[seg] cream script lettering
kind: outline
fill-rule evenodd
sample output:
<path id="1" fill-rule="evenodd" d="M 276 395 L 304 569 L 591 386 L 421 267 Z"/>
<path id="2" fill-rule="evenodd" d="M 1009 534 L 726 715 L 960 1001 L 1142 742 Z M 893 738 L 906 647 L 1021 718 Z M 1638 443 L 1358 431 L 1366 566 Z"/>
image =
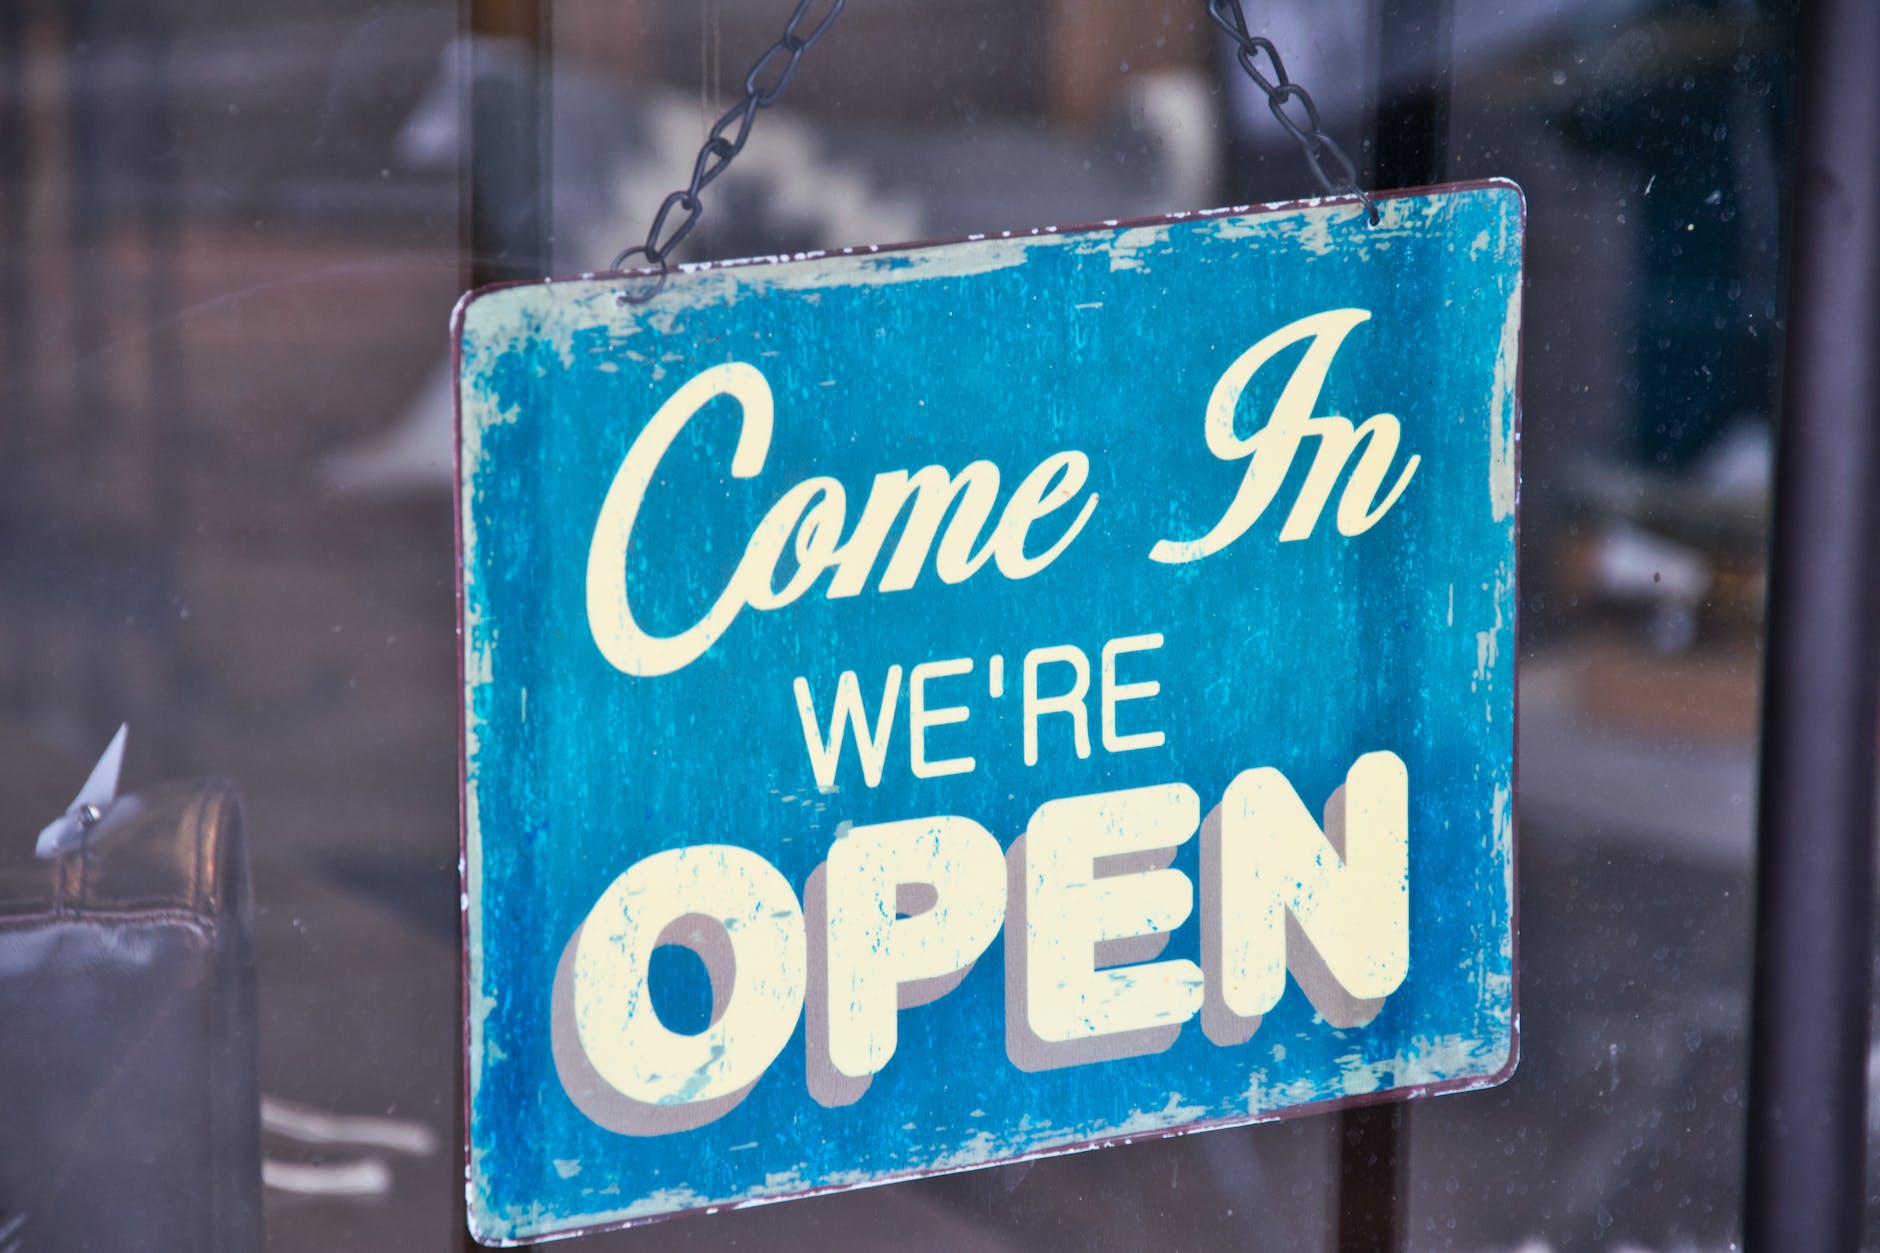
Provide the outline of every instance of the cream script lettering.
<path id="1" fill-rule="evenodd" d="M 586 570 L 586 606 L 592 636 L 607 662 L 628 675 L 655 676 L 680 670 L 705 653 L 744 610 L 773 611 L 799 600 L 825 576 L 828 600 L 859 596 L 879 569 L 877 593 L 912 589 L 927 568 L 944 584 L 962 583 L 990 563 L 1008 580 L 1027 580 L 1055 562 L 1086 527 L 1099 498 L 1085 489 L 1091 467 L 1084 451 L 1058 450 L 1037 463 L 1000 506 L 1001 469 L 989 460 L 974 460 L 955 473 L 939 465 L 877 474 L 851 528 L 846 489 L 832 476 L 812 476 L 783 491 L 755 528 L 729 581 L 700 618 L 675 635 L 653 636 L 636 621 L 627 591 L 626 561 L 637 515 L 667 451 L 689 421 L 712 400 L 727 396 L 740 406 L 740 426 L 729 469 L 734 478 L 753 479 L 765 465 L 775 419 L 774 397 L 765 375 L 746 362 L 731 362 L 704 369 L 667 398 L 633 443 L 611 482 L 593 530 Z M 1242 537 L 1276 499 L 1307 436 L 1318 439 L 1310 465 L 1277 537 L 1281 543 L 1310 537 L 1341 478 L 1345 480 L 1334 513 L 1338 532 L 1349 538 L 1369 530 L 1397 503 L 1421 462 L 1408 456 L 1386 490 L 1402 439 L 1398 417 L 1380 412 L 1357 424 L 1342 416 L 1313 414 L 1334 358 L 1352 330 L 1372 316 L 1366 309 L 1335 309 L 1301 318 L 1271 333 L 1241 354 L 1216 381 L 1203 415 L 1204 437 L 1213 457 L 1246 463 L 1237 491 L 1213 528 L 1195 540 L 1159 540 L 1148 557 L 1166 565 L 1191 562 L 1218 552 Z M 1256 374 L 1283 350 L 1304 342 L 1306 346 L 1263 425 L 1244 436 L 1235 431 L 1235 411 Z M 1062 510 L 1070 521 L 1046 524 Z"/>
<path id="2" fill-rule="evenodd" d="M 624 458 L 603 503 L 590 545 L 586 576 L 587 612 L 594 641 L 610 664 L 628 675 L 655 676 L 680 670 L 708 650 L 746 607 L 760 611 L 778 610 L 802 597 L 826 571 L 832 574 L 824 595 L 834 600 L 862 592 L 898 519 L 906 518 L 876 587 L 882 593 L 912 589 L 931 554 L 933 571 L 944 584 L 959 584 L 991 561 L 1007 579 L 1026 580 L 1052 563 L 1084 528 L 1099 498 L 1088 493 L 1069 524 L 1037 552 L 1030 549 L 1033 528 L 1077 499 L 1089 476 L 1087 455 L 1073 449 L 1050 454 L 1019 482 L 993 522 L 1000 484 L 1000 469 L 990 461 L 974 461 L 955 474 L 938 465 L 879 473 L 846 539 L 847 503 L 842 483 L 825 475 L 808 478 L 785 491 L 757 525 L 726 588 L 699 620 L 676 636 L 651 636 L 636 621 L 626 592 L 626 556 L 637 513 L 665 453 L 684 426 L 706 403 L 720 396 L 732 397 L 741 407 L 741 425 L 730 468 L 734 478 L 754 478 L 764 466 L 774 421 L 774 397 L 763 374 L 747 363 L 733 362 L 709 368 L 682 385 L 657 411 Z M 796 566 L 781 588 L 776 582 L 787 551 Z"/>
<path id="3" fill-rule="evenodd" d="M 1246 472 L 1227 511 L 1206 535 L 1191 541 L 1162 540 L 1150 550 L 1151 560 L 1172 564 L 1188 563 L 1218 551 L 1241 537 L 1276 498 L 1303 440 L 1310 435 L 1320 439 L 1305 481 L 1278 537 L 1281 542 L 1303 540 L 1312 533 L 1339 477 L 1354 456 L 1358 458 L 1334 514 L 1339 533 L 1350 538 L 1370 529 L 1399 499 L 1421 460 L 1412 454 L 1380 504 L 1377 498 L 1398 451 L 1401 433 L 1398 417 L 1379 412 L 1356 426 L 1345 417 L 1312 415 L 1333 359 L 1351 330 L 1372 316 L 1366 309 L 1333 309 L 1298 320 L 1270 334 L 1243 353 L 1216 382 L 1205 411 L 1204 432 L 1209 452 L 1222 461 L 1245 460 Z M 1264 426 L 1244 437 L 1235 432 L 1234 417 L 1240 398 L 1257 372 L 1282 350 L 1309 338 L 1306 348 Z"/>

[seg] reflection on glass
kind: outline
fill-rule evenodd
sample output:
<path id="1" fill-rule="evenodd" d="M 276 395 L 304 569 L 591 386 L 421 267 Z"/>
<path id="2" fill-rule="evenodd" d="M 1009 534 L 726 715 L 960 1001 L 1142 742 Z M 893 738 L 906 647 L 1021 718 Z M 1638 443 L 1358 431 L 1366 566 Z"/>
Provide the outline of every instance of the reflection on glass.
<path id="1" fill-rule="evenodd" d="M 245 794 L 253 875 L 267 1227 L 272 1248 L 453 1248 L 461 1206 L 457 1133 L 458 954 L 448 312 L 471 271 L 583 272 L 638 240 L 788 7 L 756 0 L 555 4 L 364 3 L 211 5 L 94 0 L 0 12 L 0 789 L 16 862 L 67 802 L 116 724 L 132 723 L 125 787 L 216 771 Z M 1725 1247 L 1736 1233 L 1748 973 L 1751 793 L 1774 367 L 1782 344 L 1776 281 L 1790 35 L 1770 11 L 1720 0 L 1607 0 L 1581 7 L 1457 0 L 1430 64 L 1396 59 L 1372 5 L 1250 5 L 1368 178 L 1380 109 L 1447 84 L 1446 178 L 1514 177 L 1528 193 L 1520 763 L 1523 1068 L 1505 1088 L 1411 1108 L 1398 1221 L 1409 1248 Z M 1307 167 L 1226 58 L 1198 0 L 1008 5 L 985 0 L 852 4 L 708 199 L 684 260 L 927 238 L 1313 194 Z M 1320 1119 L 1112 1150 L 600 1238 L 594 1247 L 871 1244 L 941 1248 L 1330 1247 L 1339 1219 L 1334 1123 Z M 0 1232 L 34 1201 L 0 1192 Z"/>

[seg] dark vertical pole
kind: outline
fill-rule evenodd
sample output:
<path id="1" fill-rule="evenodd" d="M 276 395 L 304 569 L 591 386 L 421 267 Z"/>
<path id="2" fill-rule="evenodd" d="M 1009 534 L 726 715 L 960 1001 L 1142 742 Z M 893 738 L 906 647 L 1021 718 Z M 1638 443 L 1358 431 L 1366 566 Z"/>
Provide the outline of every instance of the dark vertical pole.
<path id="1" fill-rule="evenodd" d="M 165 727 L 160 750 L 165 767 L 180 774 L 193 767 L 194 702 L 186 638 L 177 610 L 182 603 L 191 437 L 186 398 L 186 345 L 171 311 L 178 305 L 177 254 L 181 242 L 176 107 L 172 61 L 173 34 L 170 14 L 153 5 L 140 36 L 139 68 L 144 108 L 138 132 L 140 206 L 145 248 L 143 292 L 148 380 L 146 444 L 151 490 L 151 547 L 144 558 L 156 592 L 144 602 L 153 619 L 144 624 L 158 653 L 163 682 L 151 720 Z"/>
<path id="2" fill-rule="evenodd" d="M 1451 0 L 1390 0 L 1380 11 L 1378 36 L 1380 101 L 1377 109 L 1372 187 L 1384 189 L 1429 185 L 1442 180 L 1446 166 L 1451 75 Z"/>
<path id="3" fill-rule="evenodd" d="M 1377 111 L 1371 185 L 1379 189 L 1436 184 L 1446 176 L 1451 53 L 1450 0 L 1391 0 L 1380 10 L 1378 31 L 1380 103 Z M 1339 1115 L 1336 1129 L 1338 1165 L 1337 1247 L 1341 1253 L 1371 1253 L 1404 1247 L 1407 1200 L 1409 1106 L 1398 1104 L 1350 1108 Z"/>
<path id="4" fill-rule="evenodd" d="M 467 132 L 461 156 L 462 213 L 469 284 L 474 287 L 500 281 L 544 277 L 548 269 L 550 224 L 549 155 L 550 32 L 548 0 L 462 0 L 461 27 L 470 37 L 462 66 L 466 85 L 459 105 Z M 467 1080 L 462 1042 L 457 1047 L 459 1142 L 467 1146 Z M 468 1252 L 479 1248 L 469 1231 L 462 1190 L 457 1190 L 460 1247 Z M 458 1023 L 460 1032 L 468 1008 L 460 1002 Z"/>
<path id="5" fill-rule="evenodd" d="M 66 101 L 68 125 L 67 150 L 70 172 L 70 274 L 73 323 L 70 382 L 74 414 L 73 435 L 61 450 L 61 472 L 70 472 L 71 465 L 107 442 L 109 415 L 104 381 L 96 354 L 106 340 L 103 273 L 107 210 L 104 149 L 107 138 L 99 63 L 102 53 L 96 0 L 74 0 L 67 12 L 68 47 Z M 105 709 L 88 710 L 99 723 L 109 716 Z"/>
<path id="6" fill-rule="evenodd" d="M 1336 1126 L 1338 1167 L 1336 1244 L 1339 1253 L 1380 1253 L 1405 1247 L 1408 1104 L 1396 1103 L 1347 1109 L 1338 1116 Z"/>
<path id="7" fill-rule="evenodd" d="M 27 471 L 30 461 L 27 425 L 37 411 L 30 296 L 28 185 L 30 127 L 24 78 L 26 21 L 19 5 L 0 5 L 0 267 L 0 370 L 6 371 L 0 378 L 0 529 L 13 524 L 24 528 L 32 510 L 24 495 L 35 481 Z"/>
<path id="8" fill-rule="evenodd" d="M 1801 8 L 1784 388 L 1777 437 L 1759 801 L 1758 884 L 1745 1217 L 1746 1248 L 1767 1253 L 1858 1248 L 1863 1218 L 1871 970 L 1877 679 L 1880 675 L 1880 628 L 1874 619 L 1880 479 L 1880 90 L 1872 71 L 1880 61 L 1880 7 L 1869 0 L 1817 0 Z"/>
<path id="9" fill-rule="evenodd" d="M 106 385 L 109 362 L 101 354 L 110 334 L 107 273 L 112 187 L 106 187 L 106 146 L 118 137 L 104 110 L 103 42 L 109 23 L 99 19 L 98 0 L 74 0 L 67 12 L 68 47 L 66 103 L 69 132 L 66 145 L 70 171 L 69 278 L 73 314 L 69 366 L 71 417 L 64 425 L 55 473 L 69 483 L 89 478 L 85 464 L 124 437 L 122 420 Z M 124 713 L 123 648 L 105 647 L 92 650 L 80 680 L 80 699 L 86 726 L 107 726 Z M 85 509 L 57 508 L 40 525 L 93 539 L 126 526 L 122 502 L 98 492 Z M 83 629 L 107 640 L 122 617 L 96 595 L 86 597 L 84 612 L 93 616 Z"/>
<path id="10" fill-rule="evenodd" d="M 24 80 L 26 21 L 20 5 L 0 3 L 0 544 L 10 548 L 31 532 L 37 508 L 37 449 L 45 437 L 35 429 L 42 409 L 37 399 L 36 332 L 31 322 L 36 274 L 32 261 L 29 171 L 33 168 L 28 95 Z M 41 694 L 35 687 L 37 626 L 17 609 L 0 617 L 0 702 L 30 709 Z"/>
<path id="11" fill-rule="evenodd" d="M 469 0 L 468 88 L 464 104 L 468 139 L 464 152 L 465 210 L 472 285 L 545 276 L 549 262 L 549 7 L 543 0 Z"/>

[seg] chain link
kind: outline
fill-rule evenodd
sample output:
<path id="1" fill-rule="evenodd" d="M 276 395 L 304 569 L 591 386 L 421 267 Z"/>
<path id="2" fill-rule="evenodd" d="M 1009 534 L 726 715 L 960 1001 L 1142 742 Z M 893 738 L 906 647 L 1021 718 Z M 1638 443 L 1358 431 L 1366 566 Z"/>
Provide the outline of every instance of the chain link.
<path id="1" fill-rule="evenodd" d="M 661 290 L 671 269 L 671 256 L 698 223 L 703 211 L 702 192 L 723 173 L 748 142 L 758 110 L 775 104 L 788 87 L 804 54 L 826 34 L 844 8 L 845 0 L 822 0 L 826 7 L 812 24 L 808 19 L 818 0 L 798 0 L 779 38 L 752 65 L 744 80 L 742 97 L 715 122 L 697 156 L 688 186 L 670 193 L 660 204 L 644 242 L 625 249 L 614 260 L 610 269 L 621 271 L 629 259 L 640 255 L 659 273 L 649 287 L 619 293 L 622 303 L 643 303 Z M 1207 0 L 1208 17 L 1236 43 L 1236 61 L 1261 92 L 1278 124 L 1300 144 L 1316 180 L 1329 195 L 1354 195 L 1365 205 L 1371 224 L 1379 222 L 1379 212 L 1371 197 L 1358 187 L 1355 166 L 1339 145 L 1324 132 L 1318 107 L 1304 87 L 1289 78 L 1278 50 L 1270 40 L 1251 33 L 1240 0 Z M 1262 57 L 1271 74 L 1261 70 Z"/>
<path id="2" fill-rule="evenodd" d="M 702 191 L 722 174 L 748 142 L 758 110 L 775 104 L 788 87 L 804 54 L 826 34 L 844 8 L 845 0 L 823 0 L 820 16 L 811 22 L 811 11 L 818 8 L 818 0 L 798 0 L 779 38 L 752 65 L 744 80 L 742 97 L 715 122 L 697 156 L 688 186 L 670 193 L 660 204 L 644 242 L 621 251 L 609 268 L 621 271 L 631 257 L 640 256 L 659 272 L 652 284 L 618 294 L 623 303 L 644 303 L 661 290 L 671 269 L 671 256 L 697 225 L 703 211 Z"/>
<path id="3" fill-rule="evenodd" d="M 1235 56 L 1243 71 L 1266 98 L 1269 108 L 1279 125 L 1299 143 L 1316 180 L 1329 195 L 1354 195 L 1362 202 L 1373 226 L 1380 220 L 1379 211 L 1369 195 L 1358 186 L 1355 166 L 1340 146 L 1324 132 L 1318 108 L 1305 88 L 1289 78 L 1277 48 L 1269 39 L 1251 33 L 1240 0 L 1207 0 L 1208 17 L 1237 44 Z M 1259 68 L 1262 56 L 1271 68 L 1270 77 Z M 1334 168 L 1328 173 L 1326 166 L 1328 158 Z M 1297 103 L 1297 110 L 1289 111 L 1288 106 Z"/>

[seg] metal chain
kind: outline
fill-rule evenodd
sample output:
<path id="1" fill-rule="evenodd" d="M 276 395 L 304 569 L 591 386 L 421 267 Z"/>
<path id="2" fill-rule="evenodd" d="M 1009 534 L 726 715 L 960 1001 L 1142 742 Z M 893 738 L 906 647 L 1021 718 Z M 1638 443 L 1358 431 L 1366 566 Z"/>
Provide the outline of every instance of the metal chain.
<path id="1" fill-rule="evenodd" d="M 1269 39 L 1251 33 L 1239 0 L 1207 0 L 1208 17 L 1237 44 L 1236 57 L 1243 71 L 1266 98 L 1275 120 L 1300 144 L 1315 178 L 1329 195 L 1354 195 L 1365 205 L 1370 223 L 1375 225 L 1381 217 L 1371 197 L 1358 186 L 1355 166 L 1339 145 L 1322 128 L 1320 113 L 1307 91 L 1289 78 L 1277 48 Z M 1271 78 L 1261 71 L 1260 59 L 1263 55 L 1271 67 Z M 1328 157 L 1335 163 L 1335 176 L 1327 171 L 1324 162 Z M 1295 101 L 1302 116 L 1296 117 L 1286 107 Z"/>
<path id="2" fill-rule="evenodd" d="M 715 122 L 697 156 L 688 186 L 668 194 L 657 211 L 644 243 L 622 250 L 609 268 L 621 271 L 629 258 L 639 254 L 660 271 L 656 283 L 640 291 L 620 293 L 621 301 L 642 304 L 662 289 L 671 268 L 671 255 L 696 226 L 703 211 L 702 193 L 746 146 L 758 110 L 775 104 L 787 88 L 804 54 L 826 34 L 844 8 L 845 0 L 824 0 L 826 11 L 812 23 L 807 17 L 818 0 L 799 0 L 779 37 L 752 65 L 745 77 L 743 97 Z"/>
<path id="3" fill-rule="evenodd" d="M 798 0 L 780 38 L 759 57 L 745 76 L 743 97 L 715 122 L 697 156 L 688 186 L 670 193 L 660 205 L 644 242 L 627 248 L 615 257 L 610 269 L 620 271 L 631 256 L 642 256 L 659 271 L 655 283 L 641 290 L 620 292 L 622 302 L 643 304 L 662 289 L 671 269 L 671 255 L 696 226 L 703 212 L 702 193 L 746 146 L 758 110 L 774 104 L 787 88 L 805 52 L 825 35 L 842 11 L 846 0 L 823 0 L 827 10 L 813 23 L 806 19 L 818 0 Z M 1375 203 L 1357 184 L 1355 167 L 1339 145 L 1324 132 L 1316 104 L 1302 86 L 1290 80 L 1274 43 L 1251 33 L 1239 0 L 1206 0 L 1209 18 L 1237 43 L 1237 62 L 1266 98 L 1275 119 L 1300 144 L 1315 177 L 1329 195 L 1354 195 L 1364 204 L 1373 225 L 1380 219 Z M 1271 66 L 1271 78 L 1259 68 L 1262 55 Z M 1335 164 L 1336 178 L 1324 168 L 1327 157 Z M 1298 116 L 1287 110 L 1296 101 Z"/>

